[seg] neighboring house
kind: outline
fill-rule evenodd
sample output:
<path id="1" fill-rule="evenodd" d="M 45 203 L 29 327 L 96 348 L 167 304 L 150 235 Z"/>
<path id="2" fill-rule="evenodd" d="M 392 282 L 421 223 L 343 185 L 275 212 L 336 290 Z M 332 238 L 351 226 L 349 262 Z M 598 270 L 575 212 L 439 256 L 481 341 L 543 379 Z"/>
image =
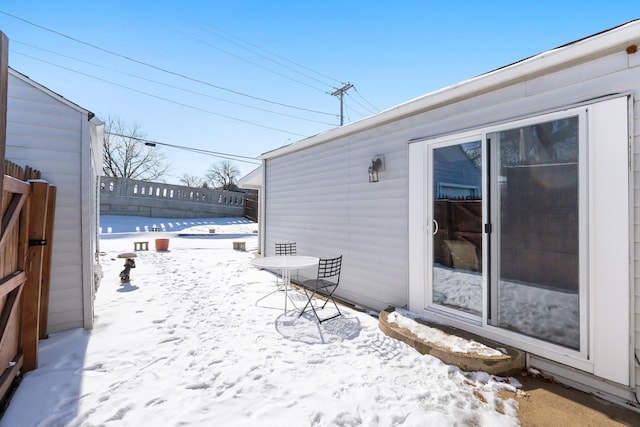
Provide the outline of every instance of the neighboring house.
<path id="1" fill-rule="evenodd" d="M 98 264 L 98 224 L 99 220 L 98 179 L 101 173 L 101 155 L 103 123 L 96 118 L 93 113 L 73 103 L 20 73 L 10 68 L 8 79 L 8 96 L 6 158 L 19 165 L 28 166 L 41 171 L 42 179 L 57 187 L 48 322 L 48 333 L 61 331 L 80 327 L 91 328 L 93 324 L 94 295 L 101 275 Z"/>
<path id="2" fill-rule="evenodd" d="M 261 186 L 261 253 L 272 256 L 275 241 L 296 241 L 299 255 L 345 256 L 338 296 L 359 305 L 379 310 L 389 306 L 406 307 L 415 313 L 527 351 L 529 366 L 540 368 L 564 382 L 625 404 L 640 406 L 640 276 L 640 227 L 640 144 L 640 21 L 634 21 L 426 95 L 364 119 L 263 154 L 260 180 L 253 174 L 244 184 Z M 369 167 L 379 157 L 378 182 L 369 182 Z"/>

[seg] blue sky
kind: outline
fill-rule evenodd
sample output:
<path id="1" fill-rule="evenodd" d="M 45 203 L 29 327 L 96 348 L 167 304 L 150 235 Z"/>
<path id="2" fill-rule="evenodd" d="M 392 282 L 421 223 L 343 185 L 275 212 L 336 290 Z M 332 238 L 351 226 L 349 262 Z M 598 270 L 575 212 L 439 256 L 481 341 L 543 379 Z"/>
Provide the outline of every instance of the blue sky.
<path id="1" fill-rule="evenodd" d="M 61 0 L 53 2 L 23 0 L 0 3 L 0 30 L 9 37 L 9 66 L 105 119 L 110 115 L 138 125 L 146 138 L 164 143 L 255 158 L 262 153 L 339 125 L 339 99 L 329 94 L 347 82 L 356 86 L 345 95 L 345 124 L 441 88 L 640 17 L 638 0 L 586 1 L 489 2 L 373 1 L 248 1 L 110 1 L 82 3 Z M 176 182 L 183 173 L 204 177 L 209 166 L 220 158 L 159 145 L 172 165 L 166 182 Z M 236 162 L 243 175 L 253 169 L 256 164 Z"/>

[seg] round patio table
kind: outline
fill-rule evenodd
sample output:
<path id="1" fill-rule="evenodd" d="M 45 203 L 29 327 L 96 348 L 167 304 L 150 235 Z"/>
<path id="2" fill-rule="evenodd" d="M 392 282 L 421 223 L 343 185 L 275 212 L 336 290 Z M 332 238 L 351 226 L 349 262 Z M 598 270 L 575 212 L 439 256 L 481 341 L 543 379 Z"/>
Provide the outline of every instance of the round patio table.
<path id="1" fill-rule="evenodd" d="M 277 270 L 281 271 L 284 286 L 285 296 L 285 302 L 284 313 L 287 314 L 288 289 L 290 286 L 290 271 L 300 269 L 317 266 L 320 258 L 311 256 L 283 255 L 285 256 L 271 256 L 259 258 L 251 260 L 251 264 L 260 268 Z"/>

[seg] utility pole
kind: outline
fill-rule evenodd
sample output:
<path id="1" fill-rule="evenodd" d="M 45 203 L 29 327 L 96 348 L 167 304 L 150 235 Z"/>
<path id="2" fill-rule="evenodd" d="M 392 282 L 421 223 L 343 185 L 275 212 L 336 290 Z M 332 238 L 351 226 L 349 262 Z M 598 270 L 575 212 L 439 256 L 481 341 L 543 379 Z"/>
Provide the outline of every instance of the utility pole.
<path id="1" fill-rule="evenodd" d="M 348 90 L 353 87 L 353 85 L 349 83 L 343 85 L 343 87 L 336 90 L 332 93 L 331 92 L 331 96 L 339 96 L 340 102 L 340 126 L 342 126 L 344 122 L 343 105 L 343 99 L 344 93 Z"/>

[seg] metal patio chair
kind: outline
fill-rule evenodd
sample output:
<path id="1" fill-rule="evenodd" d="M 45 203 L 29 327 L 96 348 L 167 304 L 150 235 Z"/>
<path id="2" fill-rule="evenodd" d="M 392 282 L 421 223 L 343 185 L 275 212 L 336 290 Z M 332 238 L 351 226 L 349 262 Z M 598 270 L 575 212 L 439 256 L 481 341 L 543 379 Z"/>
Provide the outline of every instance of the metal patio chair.
<path id="1" fill-rule="evenodd" d="M 289 242 L 285 243 L 275 243 L 275 256 L 297 255 L 296 242 Z M 256 301 L 256 306 L 261 301 L 272 295 L 277 292 L 285 290 L 285 284 L 282 279 L 282 272 L 279 271 L 275 271 L 276 280 L 275 281 L 276 289 L 263 296 Z M 294 277 L 297 277 L 297 271 L 296 274 Z"/>
<path id="2" fill-rule="evenodd" d="M 275 243 L 275 256 L 297 255 L 296 242 L 289 242 L 285 243 Z M 280 274 L 276 274 L 276 285 L 279 291 L 283 285 Z"/>
<path id="3" fill-rule="evenodd" d="M 287 243 L 275 243 L 275 255 L 296 255 L 297 250 L 296 249 L 296 242 L 289 242 Z"/>
<path id="4" fill-rule="evenodd" d="M 342 260 L 342 255 L 335 258 L 321 258 L 319 261 L 317 278 L 304 281 L 301 284 L 308 300 L 301 312 L 300 311 L 299 317 L 303 315 L 310 308 L 314 313 L 319 323 L 323 322 L 342 315 L 334 298 L 333 295 L 339 284 Z M 323 310 L 329 301 L 333 303 L 338 313 L 321 319 L 318 314 L 318 310 Z M 325 302 L 320 307 L 315 305 L 313 301 L 314 297 Z"/>

